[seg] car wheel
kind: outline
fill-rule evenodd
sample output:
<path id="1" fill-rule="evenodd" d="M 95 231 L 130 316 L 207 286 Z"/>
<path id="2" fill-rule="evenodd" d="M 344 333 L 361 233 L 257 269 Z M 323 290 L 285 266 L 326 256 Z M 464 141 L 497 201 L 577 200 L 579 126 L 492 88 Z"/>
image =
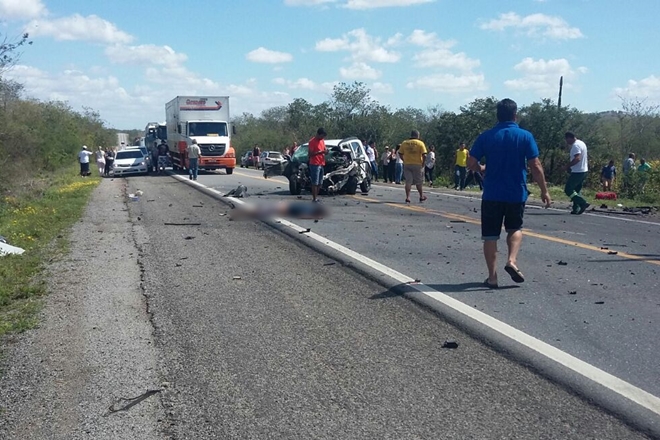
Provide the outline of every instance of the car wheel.
<path id="1" fill-rule="evenodd" d="M 360 185 L 360 190 L 361 188 L 362 193 L 368 193 L 371 187 L 371 183 L 369 179 L 365 179 Z"/>
<path id="2" fill-rule="evenodd" d="M 302 191 L 299 183 L 295 176 L 291 176 L 289 179 L 289 184 L 290 194 L 293 195 L 300 195 Z"/>
<path id="3" fill-rule="evenodd" d="M 353 176 L 349 178 L 349 179 L 345 186 L 346 193 L 349 195 L 355 195 L 357 191 L 358 184 L 358 180 L 357 177 Z"/>
<path id="4" fill-rule="evenodd" d="M 229 175 L 233 174 L 234 169 L 232 168 L 226 168 L 226 174 Z"/>

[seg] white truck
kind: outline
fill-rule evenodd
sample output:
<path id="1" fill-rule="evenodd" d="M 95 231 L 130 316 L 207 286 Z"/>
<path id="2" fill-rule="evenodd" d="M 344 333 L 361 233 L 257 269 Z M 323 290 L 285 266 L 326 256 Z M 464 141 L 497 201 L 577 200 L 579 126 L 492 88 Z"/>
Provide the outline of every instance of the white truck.
<path id="1" fill-rule="evenodd" d="M 231 144 L 229 109 L 229 96 L 178 96 L 166 104 L 167 141 L 174 170 L 188 168 L 187 148 L 194 138 L 201 149 L 202 155 L 198 165 L 200 170 L 209 170 L 224 169 L 227 174 L 232 174 L 236 164 L 236 158 L 235 151 Z"/>

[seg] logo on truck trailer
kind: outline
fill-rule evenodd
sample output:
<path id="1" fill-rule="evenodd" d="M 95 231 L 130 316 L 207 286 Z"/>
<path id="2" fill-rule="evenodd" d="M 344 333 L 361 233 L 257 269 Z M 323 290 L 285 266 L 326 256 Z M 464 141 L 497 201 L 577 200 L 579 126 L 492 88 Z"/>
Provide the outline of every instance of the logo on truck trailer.
<path id="1" fill-rule="evenodd" d="M 202 110 L 216 111 L 223 107 L 221 101 L 215 101 L 216 105 L 210 106 L 206 106 L 207 99 L 203 98 L 196 100 L 187 99 L 185 105 L 180 106 L 180 110 L 193 110 L 197 111 Z"/>

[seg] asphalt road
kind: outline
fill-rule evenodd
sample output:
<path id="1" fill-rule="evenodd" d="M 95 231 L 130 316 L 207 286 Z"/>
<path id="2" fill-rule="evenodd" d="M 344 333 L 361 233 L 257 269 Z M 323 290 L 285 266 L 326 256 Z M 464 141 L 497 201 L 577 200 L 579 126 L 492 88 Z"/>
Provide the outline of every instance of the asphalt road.
<path id="1" fill-rule="evenodd" d="M 171 178 L 163 176 L 130 178 L 131 189 L 145 191 L 139 202 L 129 202 L 131 220 L 139 225 L 138 244 L 145 292 L 159 350 L 162 379 L 170 385 L 162 397 L 170 427 L 168 431 L 174 438 L 397 438 L 492 438 L 623 439 L 644 437 L 589 403 L 457 330 L 431 312 L 395 295 L 259 222 L 229 222 L 228 207 Z M 478 244 L 471 224 L 451 224 L 439 217 L 343 197 L 327 201 L 335 208 L 332 218 L 310 226 L 355 249 L 406 270 L 483 309 L 520 310 L 511 317 L 535 314 L 530 320 L 549 328 L 558 318 L 548 311 L 539 312 L 554 294 L 540 288 L 542 281 L 496 293 L 470 287 L 483 278 L 479 255 L 471 255 Z M 228 190 L 243 181 L 254 193 L 261 184 L 266 198 L 278 197 L 277 181 L 259 182 L 242 169 L 232 176 L 222 174 L 201 176 L 199 182 Z M 530 263 L 524 266 L 530 278 L 546 272 L 542 264 L 537 272 Z M 459 349 L 441 348 L 447 338 L 459 340 Z M 573 306 L 587 311 L 586 290 L 577 296 L 582 304 Z M 377 188 L 372 195 L 393 198 L 395 194 Z M 578 269 L 565 266 L 561 278 L 571 277 Z M 528 261 L 535 255 L 529 242 Z M 577 333 L 565 330 L 567 341 Z"/>
<path id="2" fill-rule="evenodd" d="M 404 192 L 401 186 L 375 185 L 369 195 L 326 197 L 323 202 L 331 209 L 331 217 L 317 223 L 301 220 L 296 223 L 439 290 L 607 372 L 660 397 L 660 352 L 657 340 L 657 331 L 660 320 L 660 224 L 648 218 L 638 222 L 635 218 L 588 214 L 573 216 L 566 210 L 528 208 L 525 221 L 526 235 L 518 263 L 528 281 L 516 286 L 502 269 L 499 273 L 500 290 L 489 290 L 481 285 L 487 274 L 481 251 L 479 216 L 480 201 L 466 193 L 432 190 L 428 202 L 419 205 L 413 193 L 411 206 L 404 205 Z M 251 195 L 247 201 L 297 199 L 289 195 L 286 180 L 280 177 L 263 179 L 259 171 L 238 168 L 231 177 L 222 173 L 201 175 L 198 182 L 225 192 L 243 183 Z M 502 240 L 498 268 L 504 268 L 505 244 Z"/>

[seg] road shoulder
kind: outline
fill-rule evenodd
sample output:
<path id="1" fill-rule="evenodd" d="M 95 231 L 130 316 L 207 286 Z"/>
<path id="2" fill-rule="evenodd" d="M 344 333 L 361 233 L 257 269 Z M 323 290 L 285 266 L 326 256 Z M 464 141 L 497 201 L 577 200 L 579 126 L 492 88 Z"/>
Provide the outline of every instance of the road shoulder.
<path id="1" fill-rule="evenodd" d="M 46 269 L 50 295 L 46 298 L 39 327 L 14 338 L 6 348 L 3 360 L 3 374 L 0 380 L 0 437 L 4 439 L 49 438 L 78 438 L 149 439 L 160 438 L 158 421 L 163 419 L 158 395 L 153 395 L 126 410 L 115 411 L 131 404 L 131 399 L 160 388 L 157 365 L 157 356 L 145 300 L 140 287 L 141 275 L 132 224 L 129 219 L 125 202 L 125 180 L 105 179 L 95 191 L 82 219 L 71 229 L 71 253 Z"/>

